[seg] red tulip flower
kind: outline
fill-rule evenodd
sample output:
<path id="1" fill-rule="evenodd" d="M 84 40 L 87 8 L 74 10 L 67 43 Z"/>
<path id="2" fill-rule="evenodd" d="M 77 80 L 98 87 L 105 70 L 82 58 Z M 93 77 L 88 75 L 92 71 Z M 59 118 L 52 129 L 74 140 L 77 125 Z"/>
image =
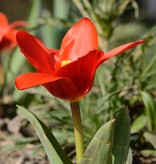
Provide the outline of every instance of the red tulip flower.
<path id="1" fill-rule="evenodd" d="M 25 26 L 26 24 L 26 22 L 24 21 L 17 21 L 10 24 L 9 25 L 8 20 L 6 16 L 5 14 L 4 16 L 4 14 L 0 12 L 0 51 L 1 51 L 6 48 L 12 49 L 13 48 L 17 45 L 16 40 L 16 33 L 18 31 L 13 28 L 20 26 Z"/>
<path id="2" fill-rule="evenodd" d="M 65 100 L 74 101 L 78 101 L 88 93 L 92 87 L 95 74 L 97 68 L 104 62 L 108 59 L 127 50 L 140 44 L 145 41 L 141 40 L 122 45 L 106 53 L 102 51 L 98 50 L 98 35 L 95 27 L 93 23 L 87 18 L 83 18 L 77 23 L 72 27 L 69 30 L 63 39 L 60 50 L 51 49 L 47 49 L 40 40 L 33 36 L 22 30 L 18 31 L 16 36 L 17 42 L 22 52 L 30 63 L 36 68 L 37 72 L 35 73 L 31 73 L 23 74 L 17 77 L 15 82 L 18 89 L 22 90 L 25 89 L 40 85 L 44 86 L 52 95 Z"/>

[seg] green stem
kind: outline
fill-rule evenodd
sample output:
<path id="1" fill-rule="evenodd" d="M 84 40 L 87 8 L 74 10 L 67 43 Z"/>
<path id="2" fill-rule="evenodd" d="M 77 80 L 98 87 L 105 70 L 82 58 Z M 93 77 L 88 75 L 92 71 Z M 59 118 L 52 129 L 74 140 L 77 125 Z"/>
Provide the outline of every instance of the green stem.
<path id="1" fill-rule="evenodd" d="M 71 108 L 73 121 L 74 129 L 75 138 L 76 150 L 77 164 L 79 164 L 83 156 L 84 151 L 83 142 L 83 136 L 82 127 L 81 118 L 80 111 L 79 102 L 71 102 L 70 104 Z"/>

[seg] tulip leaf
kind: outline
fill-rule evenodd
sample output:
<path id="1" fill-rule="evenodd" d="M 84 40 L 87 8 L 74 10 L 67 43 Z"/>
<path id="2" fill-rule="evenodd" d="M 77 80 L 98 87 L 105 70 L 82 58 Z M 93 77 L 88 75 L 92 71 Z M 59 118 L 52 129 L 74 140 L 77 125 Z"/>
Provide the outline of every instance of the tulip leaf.
<path id="1" fill-rule="evenodd" d="M 111 120 L 105 124 L 98 130 L 93 138 L 90 143 L 86 150 L 83 158 L 80 163 L 83 164 L 111 164 L 112 162 L 112 147 L 114 131 L 114 120 Z"/>
<path id="2" fill-rule="evenodd" d="M 114 163 L 117 164 L 125 164 L 127 159 L 129 149 L 130 135 L 130 119 L 129 115 L 128 110 L 124 109 L 121 109 L 116 119 L 114 134 L 113 152 L 114 159 Z"/>
<path id="3" fill-rule="evenodd" d="M 65 164 L 72 164 L 71 160 L 70 160 L 66 154 L 60 146 L 56 139 L 49 129 L 35 114 L 28 110 L 20 106 L 17 106 L 20 111 L 23 115 L 24 116 L 29 120 L 35 129 L 38 136 L 41 142 L 44 147 L 51 164 L 55 163 L 60 164 L 64 163 Z"/>

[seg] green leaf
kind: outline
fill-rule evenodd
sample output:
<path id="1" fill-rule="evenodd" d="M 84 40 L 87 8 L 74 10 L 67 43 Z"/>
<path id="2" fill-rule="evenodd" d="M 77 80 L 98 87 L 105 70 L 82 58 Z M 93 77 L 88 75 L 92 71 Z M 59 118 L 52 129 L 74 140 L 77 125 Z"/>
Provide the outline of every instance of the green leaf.
<path id="1" fill-rule="evenodd" d="M 145 110 L 147 118 L 147 123 L 149 131 L 153 131 L 153 128 L 156 129 L 156 109 L 155 102 L 153 98 L 149 93 L 145 92 L 141 92 L 143 102 L 145 106 Z"/>
<path id="2" fill-rule="evenodd" d="M 114 131 L 114 120 L 112 120 L 102 126 L 96 133 L 92 140 L 91 141 L 85 152 L 84 156 L 81 162 L 79 163 L 84 164 L 112 164 L 112 147 Z"/>
<path id="3" fill-rule="evenodd" d="M 20 106 L 17 106 L 20 111 L 23 115 L 24 116 L 29 120 L 34 127 L 39 138 L 41 142 L 44 147 L 51 164 L 63 164 L 61 163 L 68 164 L 72 164 L 71 160 L 70 160 L 66 154 L 62 149 L 54 136 L 49 129 L 35 114 L 28 110 Z"/>
<path id="4" fill-rule="evenodd" d="M 146 141 L 147 141 L 152 144 L 152 145 L 156 150 L 156 135 L 153 134 L 148 132 L 144 132 L 143 136 L 145 137 Z"/>
<path id="5" fill-rule="evenodd" d="M 147 120 L 146 116 L 143 114 L 138 117 L 136 119 L 131 126 L 131 133 L 135 133 L 142 129 L 142 128 L 146 126 Z"/>
<path id="6" fill-rule="evenodd" d="M 129 149 L 130 135 L 130 119 L 129 114 L 127 109 L 122 109 L 118 115 L 116 119 L 114 134 L 113 152 L 114 160 L 114 164 L 122 164 L 126 163 L 127 158 Z"/>

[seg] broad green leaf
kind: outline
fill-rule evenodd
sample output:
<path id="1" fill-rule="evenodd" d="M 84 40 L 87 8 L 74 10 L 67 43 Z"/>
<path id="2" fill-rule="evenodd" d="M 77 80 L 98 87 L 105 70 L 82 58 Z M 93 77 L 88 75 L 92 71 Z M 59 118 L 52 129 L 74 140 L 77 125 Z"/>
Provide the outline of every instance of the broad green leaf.
<path id="1" fill-rule="evenodd" d="M 138 117 L 136 119 L 131 126 L 131 133 L 135 133 L 142 129 L 142 128 L 146 126 L 147 120 L 146 116 L 143 114 Z"/>
<path id="2" fill-rule="evenodd" d="M 114 160 L 114 164 L 125 164 L 127 159 L 129 149 L 130 135 L 130 119 L 129 115 L 128 110 L 124 109 L 122 109 L 118 115 L 116 119 L 114 134 L 113 152 Z"/>
<path id="3" fill-rule="evenodd" d="M 152 144 L 152 145 L 156 150 L 156 135 L 153 134 L 148 132 L 144 132 L 143 136 L 145 137 L 146 141 L 147 141 Z"/>
<path id="4" fill-rule="evenodd" d="M 91 141 L 85 152 L 84 156 L 81 162 L 81 164 L 112 164 L 112 147 L 114 131 L 114 120 L 111 120 L 102 126 L 97 132 Z"/>
<path id="5" fill-rule="evenodd" d="M 156 107 L 155 102 L 153 98 L 149 93 L 145 92 L 141 92 L 143 102 L 145 106 L 145 110 L 147 118 L 147 122 L 149 131 L 151 131 L 154 129 L 152 128 L 156 129 Z"/>
<path id="6" fill-rule="evenodd" d="M 20 111 L 23 115 L 24 116 L 29 120 L 35 129 L 38 136 L 41 142 L 44 147 L 51 164 L 63 164 L 61 163 L 68 164 L 72 164 L 71 160 L 70 160 L 66 154 L 62 149 L 54 136 L 49 129 L 35 114 L 28 110 L 20 106 L 17 106 Z"/>

